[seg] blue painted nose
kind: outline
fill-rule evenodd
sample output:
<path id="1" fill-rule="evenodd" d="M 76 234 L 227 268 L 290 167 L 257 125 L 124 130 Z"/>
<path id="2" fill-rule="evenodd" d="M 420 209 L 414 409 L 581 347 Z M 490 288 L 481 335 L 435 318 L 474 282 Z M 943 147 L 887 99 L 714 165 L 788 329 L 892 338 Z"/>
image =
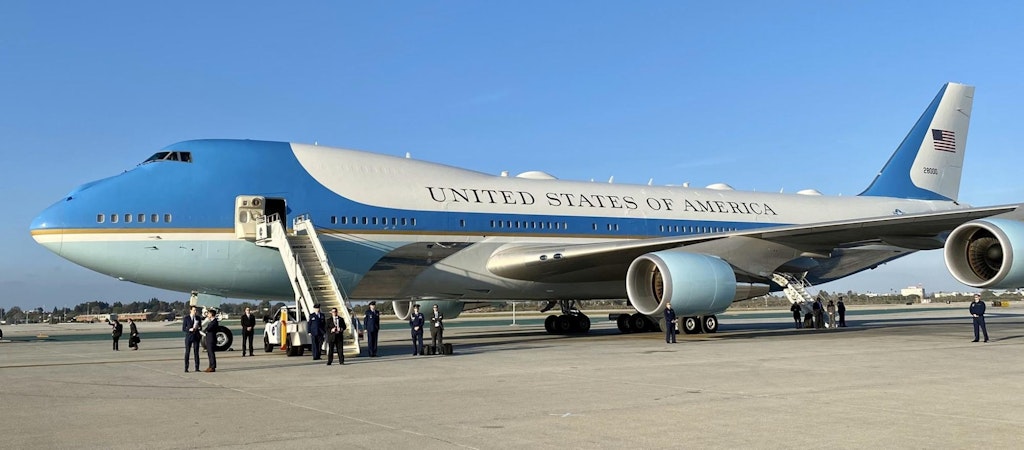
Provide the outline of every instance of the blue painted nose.
<path id="1" fill-rule="evenodd" d="M 71 198 L 69 197 L 57 202 L 46 209 L 37 216 L 32 222 L 30 226 L 30 232 L 34 240 L 41 245 L 59 255 L 61 254 L 61 250 L 63 238 L 65 203 Z"/>

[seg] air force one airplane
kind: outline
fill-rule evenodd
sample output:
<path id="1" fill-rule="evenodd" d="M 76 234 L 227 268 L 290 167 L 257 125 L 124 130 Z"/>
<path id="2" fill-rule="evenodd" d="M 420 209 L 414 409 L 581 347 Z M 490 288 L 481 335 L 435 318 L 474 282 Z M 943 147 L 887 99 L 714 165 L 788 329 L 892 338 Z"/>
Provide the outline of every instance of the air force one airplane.
<path id="1" fill-rule="evenodd" d="M 565 181 L 539 171 L 498 176 L 417 160 L 315 145 L 244 140 L 193 140 L 170 145 L 123 174 L 81 185 L 41 213 L 30 226 L 33 238 L 51 251 L 81 266 L 124 280 L 164 289 L 205 294 L 208 298 L 307 299 L 341 305 L 350 300 L 393 300 L 399 318 L 408 317 L 411 303 L 438 303 L 451 319 L 469 302 L 504 300 L 547 301 L 564 313 L 547 317 L 548 332 L 587 331 L 591 321 L 572 303 L 579 300 L 628 298 L 637 313 L 620 317 L 619 328 L 625 332 L 657 327 L 665 307 L 671 303 L 687 332 L 716 332 L 717 316 L 735 302 L 776 291 L 836 280 L 920 250 L 944 248 L 945 263 L 956 280 L 978 289 L 1024 286 L 1024 232 L 1024 217 L 1014 214 L 1019 206 L 972 207 L 957 202 L 974 88 L 949 82 L 940 91 L 866 190 L 854 197 L 828 197 L 811 190 L 790 194 L 735 191 L 725 184 L 700 188 Z"/>

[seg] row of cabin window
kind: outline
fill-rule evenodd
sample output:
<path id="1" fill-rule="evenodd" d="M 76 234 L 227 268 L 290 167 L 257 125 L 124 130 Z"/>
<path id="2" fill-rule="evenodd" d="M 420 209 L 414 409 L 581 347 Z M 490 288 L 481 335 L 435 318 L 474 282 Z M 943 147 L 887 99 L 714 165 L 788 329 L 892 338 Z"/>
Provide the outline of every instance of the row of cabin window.
<path id="1" fill-rule="evenodd" d="M 147 223 L 147 215 L 142 213 L 135 215 L 128 213 L 123 214 L 123 223 L 132 223 L 133 221 L 139 223 Z M 109 214 L 109 223 L 118 223 L 121 219 L 122 215 L 114 214 Z M 149 222 L 154 223 L 159 223 L 161 218 L 159 214 L 149 214 Z M 104 214 L 97 214 L 96 221 L 101 224 L 106 222 L 108 216 Z M 172 221 L 172 214 L 163 214 L 163 222 L 168 223 Z"/>
<path id="2" fill-rule="evenodd" d="M 491 220 L 490 223 L 491 228 L 540 229 L 568 229 L 568 224 L 564 222 L 541 222 L 531 221 Z M 465 226 L 464 220 L 460 220 L 460 226 Z"/>
<path id="3" fill-rule="evenodd" d="M 377 217 L 335 216 L 331 216 L 331 224 L 352 225 L 380 225 L 387 226 L 389 223 L 389 218 L 385 217 Z M 392 217 L 390 220 L 390 226 L 417 226 L 416 218 L 398 218 Z"/>
<path id="4" fill-rule="evenodd" d="M 668 225 L 660 225 L 658 229 L 662 232 L 685 233 L 709 233 L 718 232 L 735 231 L 735 228 L 721 227 L 702 227 L 690 226 Z"/>

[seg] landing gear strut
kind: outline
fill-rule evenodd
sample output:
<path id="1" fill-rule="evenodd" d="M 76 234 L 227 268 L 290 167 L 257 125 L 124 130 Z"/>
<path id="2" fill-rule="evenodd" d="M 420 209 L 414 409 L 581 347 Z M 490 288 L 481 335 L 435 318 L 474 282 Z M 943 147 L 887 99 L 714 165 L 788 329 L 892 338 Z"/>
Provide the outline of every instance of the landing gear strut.
<path id="1" fill-rule="evenodd" d="M 585 333 L 589 332 L 591 325 L 590 319 L 578 309 L 575 300 L 561 300 L 557 303 L 561 306 L 562 315 L 549 315 L 545 320 L 545 330 L 550 334 L 566 334 Z M 554 307 L 555 302 L 551 302 L 540 312 L 544 312 Z"/>

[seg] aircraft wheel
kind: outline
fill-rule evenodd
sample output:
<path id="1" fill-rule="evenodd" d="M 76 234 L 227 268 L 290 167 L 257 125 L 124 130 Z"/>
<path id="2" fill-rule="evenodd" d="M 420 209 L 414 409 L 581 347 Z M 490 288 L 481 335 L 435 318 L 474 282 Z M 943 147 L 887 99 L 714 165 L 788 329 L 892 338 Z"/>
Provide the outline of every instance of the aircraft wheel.
<path id="1" fill-rule="evenodd" d="M 557 316 L 553 315 L 549 315 L 545 320 L 545 330 L 550 334 L 555 334 L 556 332 L 555 324 L 557 320 Z"/>
<path id="2" fill-rule="evenodd" d="M 700 332 L 700 323 L 696 317 L 684 317 L 683 320 L 683 326 L 682 326 L 684 334 L 695 334 Z"/>
<path id="3" fill-rule="evenodd" d="M 711 315 L 702 317 L 701 322 L 701 327 L 704 333 L 713 333 L 717 332 L 719 327 L 719 323 L 715 315 Z"/>
<path id="4" fill-rule="evenodd" d="M 264 352 L 269 353 L 273 351 L 274 346 L 269 343 L 269 339 L 267 335 L 264 335 Z"/>
<path id="5" fill-rule="evenodd" d="M 630 320 L 629 320 L 631 316 L 627 314 L 622 314 L 618 316 L 616 322 L 617 326 L 620 332 L 625 333 L 631 333 L 632 331 L 630 324 Z"/>
<path id="6" fill-rule="evenodd" d="M 582 333 L 588 333 L 591 327 L 591 322 L 588 316 L 582 314 L 577 316 L 577 327 L 578 331 Z"/>
<path id="7" fill-rule="evenodd" d="M 555 324 L 556 330 L 557 333 L 562 334 L 569 333 L 573 328 L 573 321 L 571 316 L 561 315 L 557 317 Z"/>
<path id="8" fill-rule="evenodd" d="M 650 323 L 645 315 L 637 313 L 630 316 L 631 327 L 634 331 L 639 332 L 645 332 L 649 331 Z"/>
<path id="9" fill-rule="evenodd" d="M 233 336 L 231 332 L 228 328 L 222 326 L 218 326 L 215 333 L 215 351 L 220 352 L 226 351 L 230 348 L 233 341 Z"/>

